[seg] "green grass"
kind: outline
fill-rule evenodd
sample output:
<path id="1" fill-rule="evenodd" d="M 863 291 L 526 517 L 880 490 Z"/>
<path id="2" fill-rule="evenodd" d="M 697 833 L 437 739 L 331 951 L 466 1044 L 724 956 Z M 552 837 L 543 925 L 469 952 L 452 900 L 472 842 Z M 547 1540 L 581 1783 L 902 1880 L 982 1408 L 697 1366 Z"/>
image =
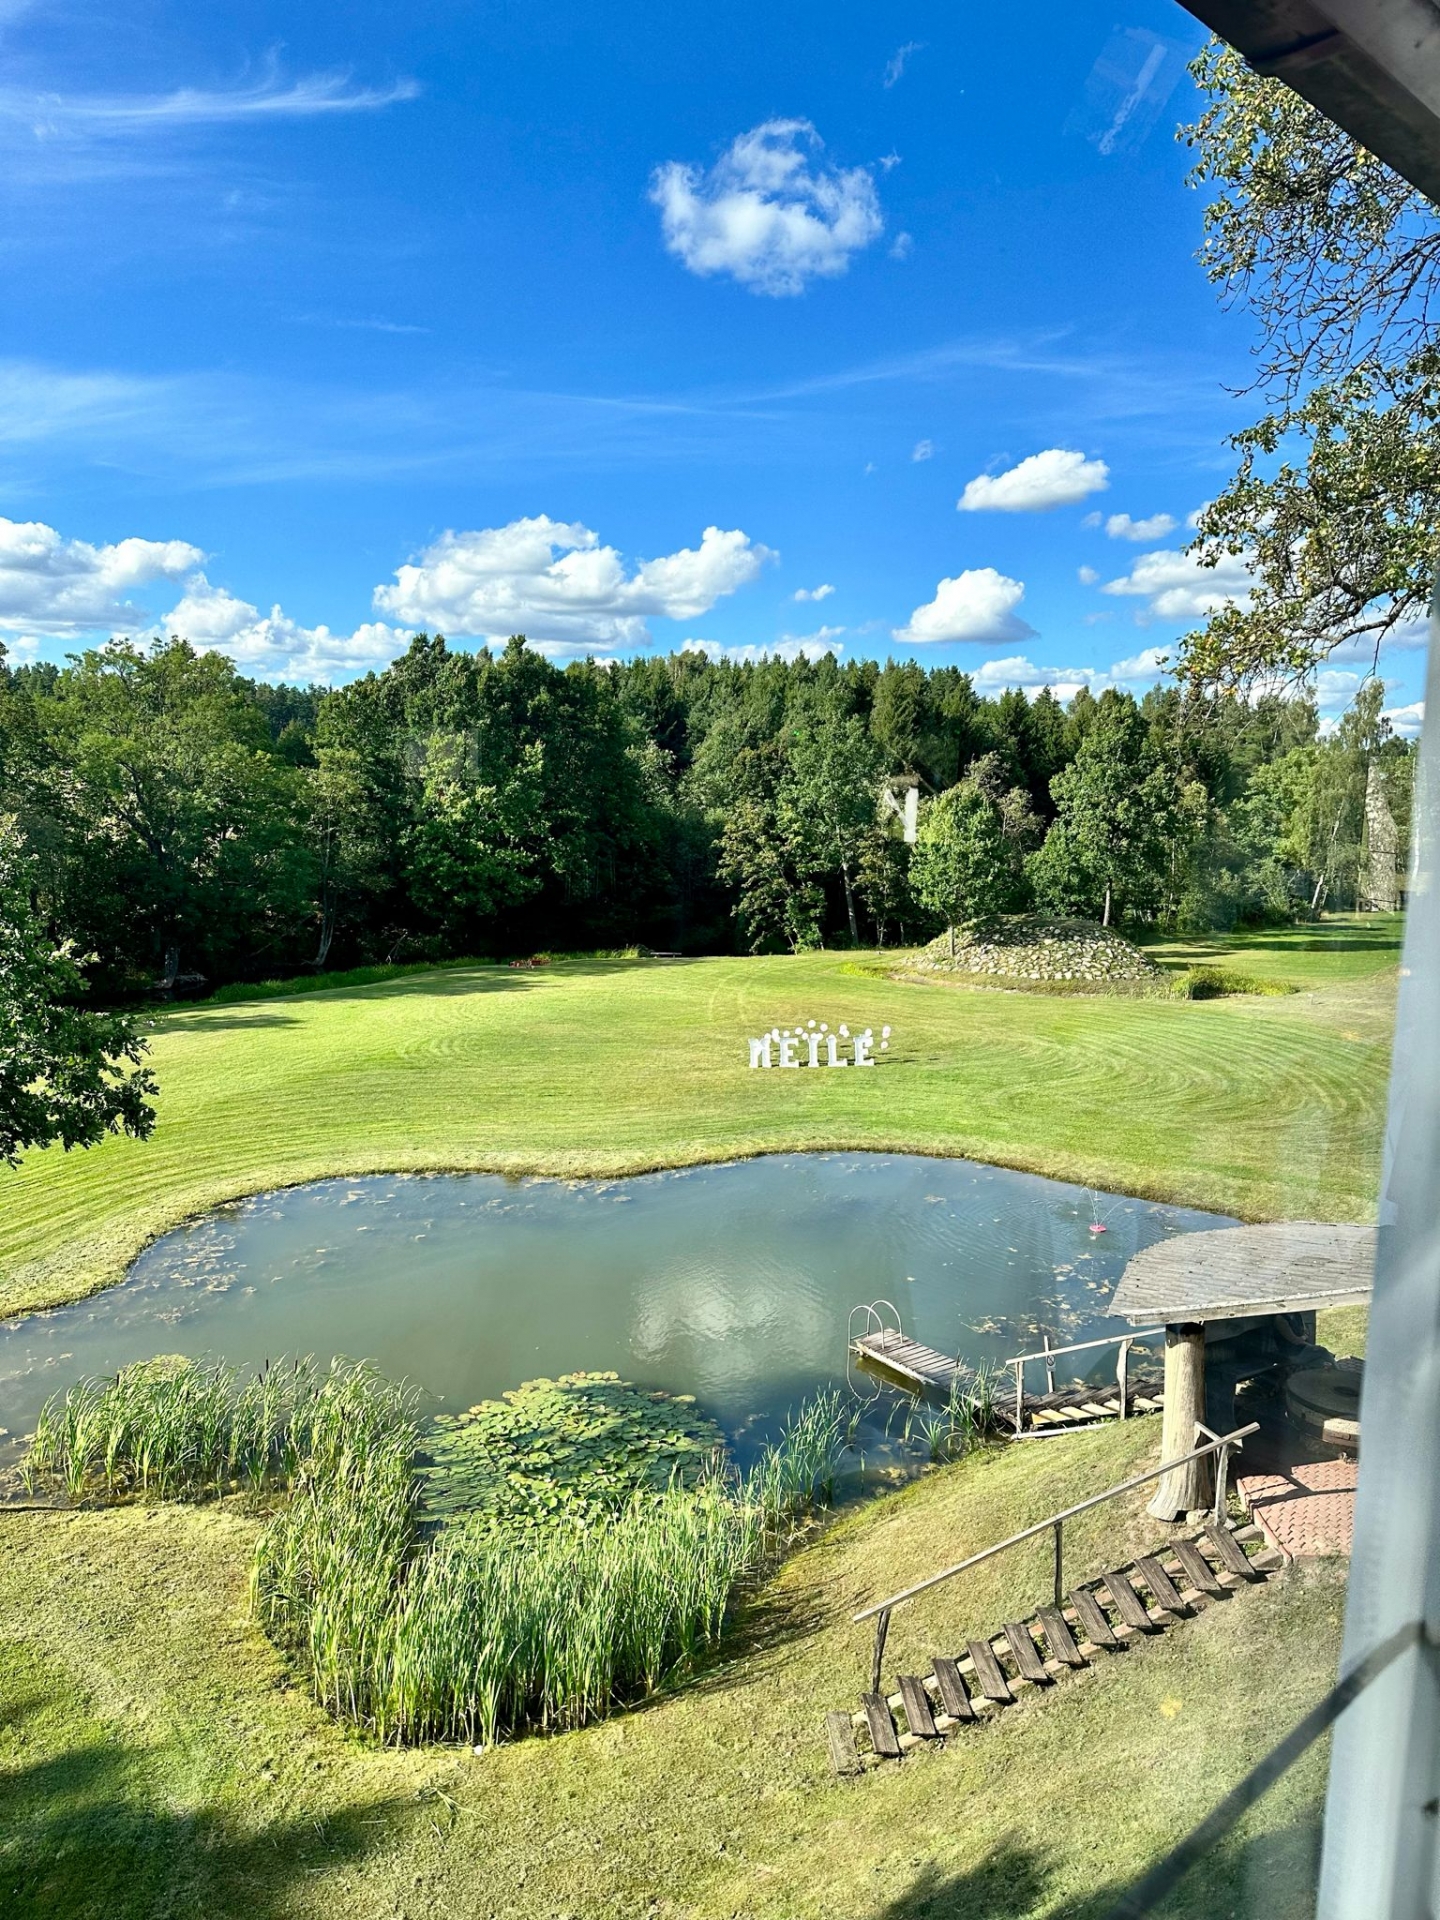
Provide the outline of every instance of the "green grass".
<path id="1" fill-rule="evenodd" d="M 849 1622 L 855 1608 L 1153 1460 L 1159 1424 L 1144 1421 L 968 1459 L 851 1513 L 788 1562 L 764 1592 L 742 1635 L 699 1681 L 608 1723 L 489 1749 L 378 1750 L 344 1733 L 296 1686 L 247 1614 L 245 1573 L 258 1525 L 234 1504 L 0 1516 L 0 1903 L 14 1920 L 144 1920 L 415 1919 L 437 1913 L 525 1920 L 619 1920 L 650 1913 L 666 1920 L 886 1920 L 961 1913 L 969 1920 L 1100 1920 L 1126 1884 L 1195 1822 L 1327 1688 L 1337 1655 L 1343 1582 L 1326 1564 L 1290 1573 L 1007 1713 L 947 1751 L 855 1783 L 834 1781 L 823 1758 L 823 1712 L 855 1703 L 868 1660 L 868 1629 Z M 1302 1920 L 1323 1784 L 1323 1745 L 1292 1771 L 1165 1910 L 1172 1920 L 1248 1910 L 1260 1883 L 1268 1920 Z M 896 1615 L 887 1667 L 908 1669 L 1045 1596 L 1048 1544 L 1042 1541 L 964 1577 Z M 1071 1574 L 1095 1572 L 1162 1533 L 1135 1498 L 1066 1528 Z"/>
<path id="2" fill-rule="evenodd" d="M 1288 968 L 1308 990 L 1280 997 L 1154 1002 L 1101 997 L 1054 998 L 893 981 L 840 954 L 680 961 L 570 960 L 536 971 L 464 967 L 248 1004 L 183 1006 L 156 1016 L 152 1044 L 162 1092 L 152 1141 L 109 1140 L 87 1153 L 37 1152 L 0 1180 L 0 1313 L 70 1300 L 115 1280 L 146 1241 L 185 1218 L 251 1192 L 333 1175 L 443 1168 L 604 1175 L 808 1147 L 873 1148 L 968 1156 L 1132 1194 L 1232 1212 L 1247 1218 L 1369 1218 L 1376 1190 L 1395 982 L 1397 924 L 1373 919 L 1240 940 L 1246 969 Z M 893 1046 L 876 1072 L 748 1072 L 745 1036 L 808 1018 L 895 1028 Z"/>
<path id="3" fill-rule="evenodd" d="M 1404 922 L 1401 915 L 1350 914 L 1328 916 L 1318 923 L 1174 941 L 1144 942 L 1146 953 L 1155 963 L 1174 969 L 1213 964 L 1232 966 L 1238 971 L 1304 988 L 1317 988 L 1369 979 L 1395 965 Z"/>

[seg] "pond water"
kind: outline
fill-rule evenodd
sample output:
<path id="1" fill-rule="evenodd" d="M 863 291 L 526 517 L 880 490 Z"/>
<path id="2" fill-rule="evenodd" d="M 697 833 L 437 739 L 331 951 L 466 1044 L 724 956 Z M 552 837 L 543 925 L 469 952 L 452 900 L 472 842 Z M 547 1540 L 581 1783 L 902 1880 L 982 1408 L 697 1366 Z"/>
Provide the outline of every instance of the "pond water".
<path id="1" fill-rule="evenodd" d="M 609 1368 L 638 1383 L 694 1394 L 745 1456 L 805 1392 L 846 1378 L 847 1315 L 855 1304 L 888 1296 L 915 1338 L 972 1362 L 999 1360 L 1049 1336 L 1058 1344 L 1126 1329 L 1103 1309 L 1128 1258 L 1161 1237 L 1228 1224 L 1222 1216 L 1099 1194 L 1051 1180 L 961 1160 L 860 1153 L 784 1155 L 599 1183 L 456 1175 L 345 1178 L 253 1197 L 161 1238 L 139 1257 L 124 1284 L 69 1307 L 0 1324 L 0 1419 L 11 1455 L 50 1393 L 78 1379 L 163 1353 L 218 1357 L 249 1368 L 284 1353 L 372 1357 L 385 1373 L 420 1383 L 438 1411 L 461 1409 L 530 1378 Z"/>

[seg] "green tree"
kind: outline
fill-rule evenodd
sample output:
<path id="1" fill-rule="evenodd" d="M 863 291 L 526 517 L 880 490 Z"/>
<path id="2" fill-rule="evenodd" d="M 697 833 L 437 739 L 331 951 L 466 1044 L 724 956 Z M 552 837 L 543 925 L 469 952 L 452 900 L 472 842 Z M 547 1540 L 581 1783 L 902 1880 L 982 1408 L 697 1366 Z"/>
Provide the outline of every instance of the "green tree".
<path id="1" fill-rule="evenodd" d="M 982 925 L 1011 905 L 1018 871 L 1014 845 L 1007 838 L 1000 809 L 974 781 L 966 779 L 945 791 L 930 804 L 919 828 L 910 868 L 910 883 L 918 900 L 948 926 L 953 957 L 957 924 Z"/>
<path id="2" fill-rule="evenodd" d="M 1440 346 L 1435 327 L 1440 290 L 1440 214 L 1422 195 L 1278 80 L 1256 76 L 1232 49 L 1212 41 L 1191 67 L 1208 103 L 1185 137 L 1196 153 L 1191 183 L 1212 190 L 1200 260 L 1225 299 L 1246 305 L 1259 323 L 1259 384 L 1270 405 L 1261 419 L 1232 438 L 1240 459 L 1234 479 L 1202 513 L 1191 551 L 1204 567 L 1239 558 L 1254 576 L 1246 603 L 1222 607 L 1181 644 L 1181 669 L 1196 682 L 1235 686 L 1278 673 L 1301 678 L 1342 642 L 1379 648 L 1391 633 L 1424 615 L 1433 583 L 1440 504 Z"/>
<path id="3" fill-rule="evenodd" d="M 154 1076 L 140 1064 L 146 1048 L 133 1023 L 121 1014 L 92 1012 L 77 1005 L 85 984 L 71 944 L 49 938 L 31 902 L 31 874 L 13 819 L 0 817 L 0 1161 L 14 1168 L 23 1150 L 58 1143 L 67 1149 L 93 1145 L 112 1131 L 147 1138 L 153 1127 Z"/>
<path id="4" fill-rule="evenodd" d="M 1026 865 L 1037 898 L 1054 912 L 1099 912 L 1103 925 L 1109 926 L 1117 906 L 1123 914 L 1153 910 L 1160 902 L 1179 821 L 1172 777 L 1159 763 L 1146 722 L 1130 698 L 1109 691 L 1096 703 L 1094 716 L 1071 765 L 1056 776 L 1051 785 L 1058 814 L 1042 846 Z"/>
<path id="5" fill-rule="evenodd" d="M 851 944 L 860 945 L 855 896 L 855 874 L 861 851 L 876 815 L 881 758 L 862 721 L 853 716 L 844 718 L 821 713 L 790 742 L 789 769 L 780 787 L 779 810 L 785 836 L 793 846 L 809 845 L 813 852 L 809 864 L 814 872 L 839 872 Z"/>

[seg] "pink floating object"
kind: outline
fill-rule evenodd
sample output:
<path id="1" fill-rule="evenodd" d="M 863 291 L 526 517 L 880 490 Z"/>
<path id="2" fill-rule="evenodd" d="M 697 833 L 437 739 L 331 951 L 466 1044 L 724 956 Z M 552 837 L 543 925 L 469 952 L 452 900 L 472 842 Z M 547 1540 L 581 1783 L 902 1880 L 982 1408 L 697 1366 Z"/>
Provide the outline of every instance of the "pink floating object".
<path id="1" fill-rule="evenodd" d="M 1105 1233 L 1108 1229 L 1104 1224 L 1098 1223 L 1094 1223 L 1089 1227 L 1089 1231 L 1093 1234 Z"/>

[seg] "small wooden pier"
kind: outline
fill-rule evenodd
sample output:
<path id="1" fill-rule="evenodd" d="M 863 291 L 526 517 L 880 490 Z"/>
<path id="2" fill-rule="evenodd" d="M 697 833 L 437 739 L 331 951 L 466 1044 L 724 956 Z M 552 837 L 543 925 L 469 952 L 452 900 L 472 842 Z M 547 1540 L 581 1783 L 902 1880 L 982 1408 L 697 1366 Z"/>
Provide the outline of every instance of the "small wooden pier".
<path id="1" fill-rule="evenodd" d="M 893 1375 L 916 1391 L 938 1393 L 948 1398 L 957 1382 L 962 1386 L 973 1376 L 959 1362 L 907 1337 L 896 1327 L 880 1327 L 852 1338 L 850 1350 L 858 1359 Z"/>
<path id="2" fill-rule="evenodd" d="M 1043 1393 L 1005 1393 L 996 1399 L 996 1415 L 1015 1436 L 1066 1429 L 1163 1409 L 1163 1392 L 1158 1381 L 1124 1378 L 1112 1385 L 1053 1387 Z M 977 1375 L 959 1361 L 904 1335 L 896 1317 L 894 1325 L 882 1319 L 876 1307 L 856 1310 L 869 1320 L 861 1331 L 850 1330 L 849 1351 L 855 1360 L 917 1394 L 946 1401 L 973 1384 Z M 1050 1359 L 1053 1380 L 1053 1358 L 1080 1348 L 1022 1357 Z"/>

